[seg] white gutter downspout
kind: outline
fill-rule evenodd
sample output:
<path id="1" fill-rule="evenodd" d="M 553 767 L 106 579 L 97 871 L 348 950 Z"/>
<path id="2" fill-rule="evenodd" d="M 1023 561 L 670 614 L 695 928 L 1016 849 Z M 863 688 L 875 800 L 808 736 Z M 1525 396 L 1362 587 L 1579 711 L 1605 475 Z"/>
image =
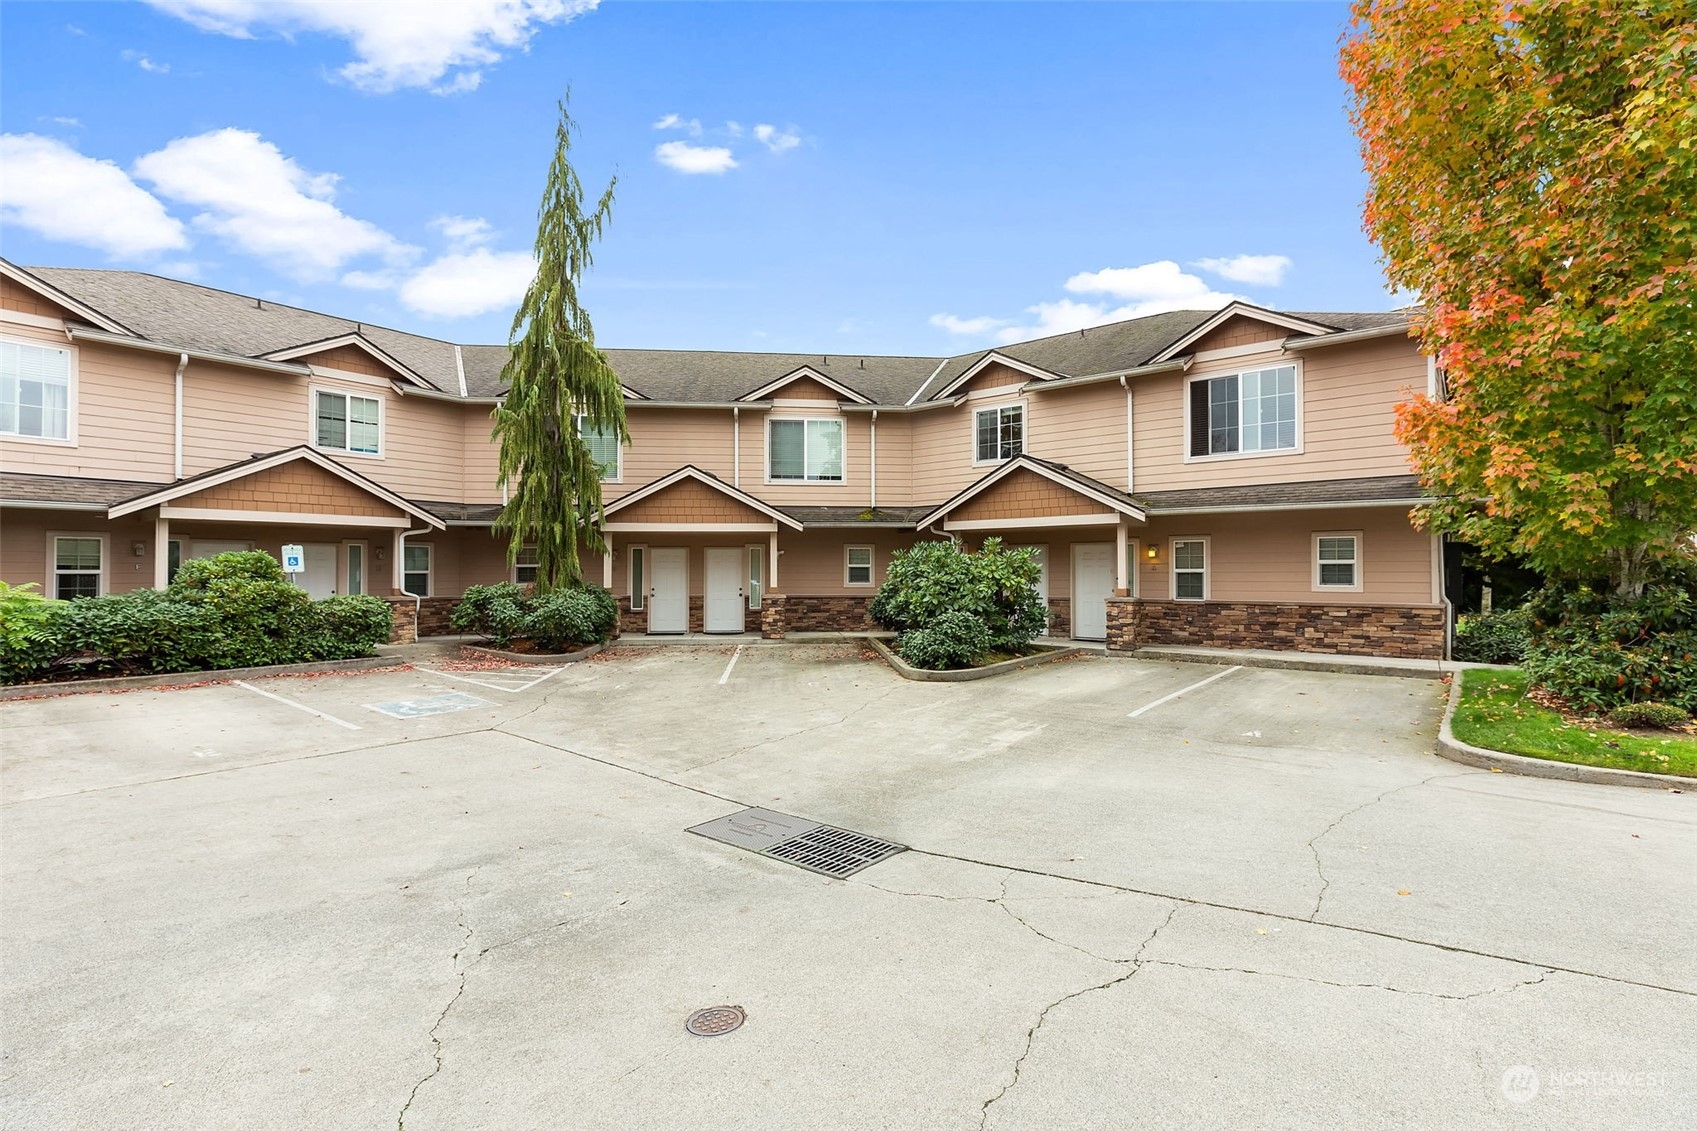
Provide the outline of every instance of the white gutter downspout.
<path id="1" fill-rule="evenodd" d="M 184 352 L 180 354 L 174 378 L 174 480 L 181 480 L 183 476 L 184 462 L 183 439 L 184 387 L 184 376 L 190 355 Z"/>
<path id="2" fill-rule="evenodd" d="M 406 539 L 413 534 L 429 534 L 432 528 L 428 527 L 406 530 L 396 533 L 392 582 L 392 587 L 396 592 L 412 597 L 415 605 L 414 634 L 416 643 L 423 596 L 412 594 L 407 594 L 404 589 L 404 556 Z"/>
<path id="3" fill-rule="evenodd" d="M 877 477 L 876 433 L 877 408 L 871 411 L 870 424 L 870 493 L 869 508 L 874 512 L 877 508 L 877 496 L 876 491 Z"/>
<path id="4" fill-rule="evenodd" d="M 740 406 L 733 408 L 733 487 L 740 489 Z"/>

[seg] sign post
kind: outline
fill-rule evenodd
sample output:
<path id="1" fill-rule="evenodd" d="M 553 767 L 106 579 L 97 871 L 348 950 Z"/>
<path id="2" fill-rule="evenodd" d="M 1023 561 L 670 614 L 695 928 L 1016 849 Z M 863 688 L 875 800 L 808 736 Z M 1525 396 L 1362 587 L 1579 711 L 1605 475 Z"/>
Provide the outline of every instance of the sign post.
<path id="1" fill-rule="evenodd" d="M 281 553 L 282 567 L 285 573 L 292 575 L 304 572 L 304 547 L 297 544 L 290 545 L 286 544 L 281 547 Z"/>

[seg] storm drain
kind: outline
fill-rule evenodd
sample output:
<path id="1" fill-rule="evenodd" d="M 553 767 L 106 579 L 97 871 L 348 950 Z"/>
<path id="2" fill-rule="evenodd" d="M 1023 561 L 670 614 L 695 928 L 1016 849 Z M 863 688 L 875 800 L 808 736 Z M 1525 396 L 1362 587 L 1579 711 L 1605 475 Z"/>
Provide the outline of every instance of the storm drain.
<path id="1" fill-rule="evenodd" d="M 841 878 L 849 876 L 875 863 L 906 850 L 904 846 L 862 834 L 758 808 L 751 808 L 687 829 L 692 833 L 759 853 L 826 876 Z"/>

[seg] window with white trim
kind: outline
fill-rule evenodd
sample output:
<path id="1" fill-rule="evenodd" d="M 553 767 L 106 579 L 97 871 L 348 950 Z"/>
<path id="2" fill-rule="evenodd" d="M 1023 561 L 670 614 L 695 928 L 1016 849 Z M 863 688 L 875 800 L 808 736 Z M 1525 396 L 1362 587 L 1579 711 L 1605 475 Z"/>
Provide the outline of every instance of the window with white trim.
<path id="1" fill-rule="evenodd" d="M 1322 533 L 1314 535 L 1315 553 L 1315 569 L 1314 584 L 1317 589 L 1359 590 L 1361 586 L 1360 571 L 1360 536 L 1353 533 Z"/>
<path id="2" fill-rule="evenodd" d="M 1013 404 L 974 410 L 974 462 L 979 463 L 999 462 L 1021 454 L 1023 450 L 1024 422 L 1024 404 Z"/>
<path id="3" fill-rule="evenodd" d="M 845 551 L 845 584 L 849 586 L 869 586 L 873 584 L 873 546 L 846 546 Z"/>
<path id="4" fill-rule="evenodd" d="M 586 414 L 575 414 L 575 424 L 579 435 L 588 447 L 592 457 L 598 465 L 600 478 L 604 481 L 618 481 L 622 476 L 621 456 L 622 450 L 616 426 L 610 424 L 597 427 L 591 424 Z"/>
<path id="5" fill-rule="evenodd" d="M 71 355 L 69 350 L 11 341 L 0 341 L 0 434 L 20 437 L 56 440 L 69 440 Z"/>
<path id="6" fill-rule="evenodd" d="M 97 535 L 60 535 L 53 538 L 53 574 L 52 579 L 53 597 L 63 600 L 76 598 L 101 596 L 104 588 L 104 539 Z"/>
<path id="7" fill-rule="evenodd" d="M 768 479 L 772 481 L 821 482 L 842 482 L 844 478 L 844 436 L 843 421 L 839 419 L 785 418 L 768 419 Z"/>
<path id="8" fill-rule="evenodd" d="M 764 560 L 767 547 L 750 545 L 747 549 L 748 555 L 748 573 L 747 600 L 749 609 L 759 609 L 762 603 Z"/>
<path id="9" fill-rule="evenodd" d="M 1286 365 L 1231 375 L 1193 380 L 1189 386 L 1189 455 L 1193 457 L 1227 454 L 1293 450 L 1298 446 L 1296 366 Z"/>
<path id="10" fill-rule="evenodd" d="M 1174 539 L 1171 551 L 1173 582 L 1173 598 L 1177 600 L 1200 601 L 1207 599 L 1207 563 L 1208 547 L 1206 539 Z"/>
<path id="11" fill-rule="evenodd" d="M 646 582 L 645 584 L 646 546 L 631 546 L 629 550 L 629 579 L 630 607 L 632 611 L 642 611 L 645 607 Z"/>
<path id="12" fill-rule="evenodd" d="M 537 548 L 533 545 L 526 545 L 521 548 L 515 558 L 513 569 L 513 580 L 517 585 L 532 585 L 536 583 L 538 568 Z"/>
<path id="13" fill-rule="evenodd" d="M 402 583 L 402 591 L 407 594 L 420 597 L 431 596 L 432 546 L 428 544 L 408 542 L 404 548 Z"/>
<path id="14" fill-rule="evenodd" d="M 374 455 L 380 452 L 381 402 L 376 398 L 335 391 L 317 390 L 315 394 L 315 445 L 320 448 Z"/>

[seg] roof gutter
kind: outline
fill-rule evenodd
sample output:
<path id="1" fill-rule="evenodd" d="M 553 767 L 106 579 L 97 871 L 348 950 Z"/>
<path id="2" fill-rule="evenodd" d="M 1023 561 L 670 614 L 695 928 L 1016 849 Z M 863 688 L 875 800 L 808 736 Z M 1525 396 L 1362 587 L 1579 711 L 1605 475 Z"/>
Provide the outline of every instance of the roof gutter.
<path id="1" fill-rule="evenodd" d="M 845 412 L 871 412 L 887 414 L 896 414 L 913 413 L 957 406 L 967 398 L 963 395 L 940 400 L 917 404 L 896 406 L 892 405 L 862 405 L 850 403 L 839 404 L 839 410 Z"/>
<path id="2" fill-rule="evenodd" d="M 1411 322 L 1406 324 L 1378 327 L 1313 336 L 1296 336 L 1285 338 L 1281 346 L 1286 350 L 1301 350 L 1395 336 L 1409 337 L 1413 328 Z"/>
<path id="3" fill-rule="evenodd" d="M 71 340 L 107 344 L 191 359 L 296 376 L 311 376 L 311 369 L 304 365 L 265 361 L 249 357 L 197 350 L 185 350 L 180 347 L 91 329 L 71 328 L 66 331 Z"/>
<path id="4" fill-rule="evenodd" d="M 627 411 L 632 408 L 707 409 L 735 411 L 741 409 L 750 409 L 756 411 L 770 410 L 773 406 L 773 401 L 709 402 L 668 401 L 642 399 L 640 400 L 625 400 L 624 405 Z"/>
<path id="5" fill-rule="evenodd" d="M 1410 507 L 1434 501 L 1430 497 L 1383 500 L 1362 500 L 1356 501 L 1340 500 L 1268 504 L 1202 506 L 1164 508 L 1151 505 L 1146 508 L 1149 516 L 1156 517 L 1225 513 L 1287 511 L 1344 508 Z"/>
<path id="6" fill-rule="evenodd" d="M 399 382 L 391 382 L 391 385 L 400 396 L 414 396 L 465 404 L 482 404 L 497 405 L 501 403 L 503 398 L 493 397 L 476 397 L 462 396 L 454 393 L 420 387 L 409 387 Z"/>
<path id="7" fill-rule="evenodd" d="M 1130 378 L 1186 371 L 1190 368 L 1193 360 L 1189 357 L 1172 361 L 1107 372 L 1039 381 L 1030 381 L 1019 387 L 1021 394 L 1030 390 L 1043 390 L 1071 387 L 1113 381 L 1120 382 L 1123 386 L 1126 379 Z"/>

